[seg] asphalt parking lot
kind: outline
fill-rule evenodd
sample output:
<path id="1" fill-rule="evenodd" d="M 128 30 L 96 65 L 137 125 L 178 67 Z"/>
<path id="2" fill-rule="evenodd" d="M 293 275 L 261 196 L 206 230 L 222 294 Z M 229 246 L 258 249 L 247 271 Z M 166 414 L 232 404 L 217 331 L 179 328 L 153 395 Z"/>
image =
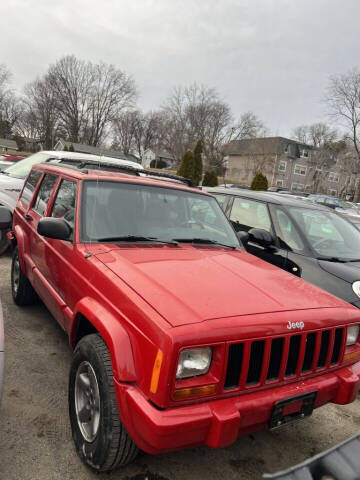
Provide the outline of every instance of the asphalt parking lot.
<path id="1" fill-rule="evenodd" d="M 42 304 L 22 309 L 14 305 L 11 299 L 9 280 L 11 258 L 9 253 L 0 258 L 0 295 L 3 305 L 5 321 L 6 361 L 5 385 L 0 414 L 0 479 L 13 480 L 83 480 L 87 479 L 146 480 L 239 479 L 259 479 L 264 471 L 269 473 L 286 468 L 330 447 L 356 433 L 360 427 L 360 399 L 345 407 L 330 405 L 314 412 L 312 418 L 273 433 L 265 431 L 241 438 L 230 447 L 219 450 L 200 448 L 158 456 L 140 455 L 134 464 L 111 474 L 96 475 L 82 465 L 74 450 L 68 421 L 67 404 L 67 382 L 71 355 L 66 336 Z"/>

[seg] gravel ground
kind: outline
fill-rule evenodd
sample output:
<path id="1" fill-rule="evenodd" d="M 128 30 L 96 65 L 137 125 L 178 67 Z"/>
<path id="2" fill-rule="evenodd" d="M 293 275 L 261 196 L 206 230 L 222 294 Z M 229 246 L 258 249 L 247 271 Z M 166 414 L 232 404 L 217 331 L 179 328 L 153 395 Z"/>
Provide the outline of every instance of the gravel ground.
<path id="1" fill-rule="evenodd" d="M 6 365 L 5 385 L 0 414 L 0 478 L 4 480 L 83 480 L 87 479 L 137 480 L 248 479 L 260 478 L 263 472 L 271 473 L 288 467 L 330 447 L 356 433 L 360 427 L 360 401 L 356 400 L 353 404 L 345 406 L 328 405 L 314 412 L 312 418 L 273 433 L 265 431 L 241 438 L 229 448 L 212 450 L 205 447 L 158 456 L 140 455 L 134 464 L 111 474 L 96 475 L 83 466 L 74 450 L 69 427 L 67 407 L 67 384 L 71 355 L 66 336 L 43 305 L 21 308 L 14 305 L 11 299 L 9 282 L 10 268 L 10 254 L 0 257 L 0 293 L 5 317 Z"/>

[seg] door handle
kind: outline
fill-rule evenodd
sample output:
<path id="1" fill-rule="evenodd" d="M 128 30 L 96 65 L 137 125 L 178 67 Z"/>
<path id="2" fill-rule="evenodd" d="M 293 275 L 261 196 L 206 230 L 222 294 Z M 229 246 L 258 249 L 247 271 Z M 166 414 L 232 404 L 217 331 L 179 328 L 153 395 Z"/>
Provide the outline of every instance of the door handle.
<path id="1" fill-rule="evenodd" d="M 32 217 L 28 214 L 24 214 L 24 217 L 26 221 L 32 221 Z"/>

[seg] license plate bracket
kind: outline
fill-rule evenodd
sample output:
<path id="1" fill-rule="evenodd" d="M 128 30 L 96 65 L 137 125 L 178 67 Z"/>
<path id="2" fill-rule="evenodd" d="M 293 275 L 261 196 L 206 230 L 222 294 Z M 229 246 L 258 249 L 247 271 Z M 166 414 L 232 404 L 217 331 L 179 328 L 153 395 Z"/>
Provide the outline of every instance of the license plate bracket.
<path id="1" fill-rule="evenodd" d="M 275 403 L 269 423 L 269 429 L 273 430 L 287 424 L 298 421 L 310 416 L 312 414 L 317 394 L 317 391 L 313 391 L 300 395 L 281 400 Z M 291 412 L 291 404 L 300 404 L 300 408 L 296 412 Z M 291 413 L 286 414 L 286 411 L 290 411 Z"/>

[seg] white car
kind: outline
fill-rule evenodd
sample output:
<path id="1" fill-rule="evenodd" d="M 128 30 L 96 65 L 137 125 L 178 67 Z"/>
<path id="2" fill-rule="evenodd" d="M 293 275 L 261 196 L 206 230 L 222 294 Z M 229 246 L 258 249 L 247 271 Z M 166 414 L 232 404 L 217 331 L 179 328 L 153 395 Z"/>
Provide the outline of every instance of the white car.
<path id="1" fill-rule="evenodd" d="M 79 153 L 75 152 L 57 151 L 40 151 L 12 165 L 0 172 L 0 206 L 4 206 L 13 211 L 15 207 L 25 179 L 30 171 L 33 165 L 46 162 L 52 159 L 57 160 L 85 160 L 110 163 L 116 165 L 125 165 L 143 171 L 143 167 L 135 162 L 110 157 Z M 0 256 L 7 249 L 8 243 L 6 232 L 0 230 Z"/>

